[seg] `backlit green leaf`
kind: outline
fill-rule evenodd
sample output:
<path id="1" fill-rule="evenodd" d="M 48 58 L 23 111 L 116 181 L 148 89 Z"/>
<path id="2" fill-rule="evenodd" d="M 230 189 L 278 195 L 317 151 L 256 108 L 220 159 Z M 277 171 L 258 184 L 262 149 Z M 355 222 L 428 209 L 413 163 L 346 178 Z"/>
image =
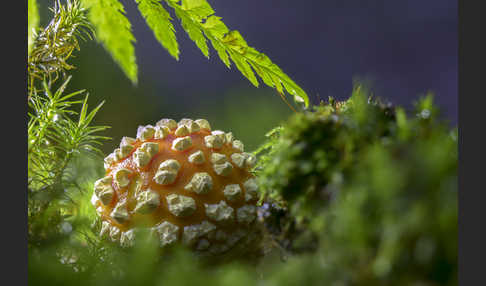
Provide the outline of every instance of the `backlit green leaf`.
<path id="1" fill-rule="evenodd" d="M 89 9 L 88 18 L 95 28 L 97 40 L 101 42 L 106 49 L 121 68 L 126 75 L 133 83 L 137 84 L 137 75 L 138 69 L 136 60 L 134 44 L 135 40 L 131 30 L 131 25 L 125 14 L 124 6 L 117 0 L 83 0 L 84 5 Z"/>
<path id="2" fill-rule="evenodd" d="M 138 4 L 138 8 L 140 12 L 145 19 L 147 24 L 151 29 L 153 31 L 156 38 L 168 51 L 174 58 L 179 59 L 179 52 L 180 54 L 178 43 L 175 34 L 175 30 L 171 22 L 172 19 L 169 14 L 159 2 L 155 0 L 135 0 Z"/>
<path id="3" fill-rule="evenodd" d="M 206 57 L 209 57 L 209 53 L 206 38 L 210 41 L 213 47 L 217 52 L 220 58 L 229 69 L 230 67 L 230 58 L 234 63 L 238 70 L 254 85 L 258 87 L 259 83 L 255 75 L 255 72 L 267 86 L 276 88 L 283 98 L 284 90 L 293 96 L 294 101 L 299 105 L 303 104 L 307 108 L 309 104 L 309 100 L 305 91 L 301 88 L 275 64 L 265 55 L 250 47 L 240 33 L 235 30 L 229 30 L 227 26 L 221 21 L 221 17 L 213 15 L 214 11 L 206 0 L 184 0 L 180 1 L 166 0 L 167 4 L 174 9 L 176 15 L 181 21 L 183 27 L 190 37 L 201 50 Z"/>
<path id="4" fill-rule="evenodd" d="M 206 39 L 198 25 L 181 9 L 176 9 L 175 12 L 177 17 L 181 20 L 181 24 L 183 28 L 186 32 L 192 41 L 194 41 L 198 47 L 207 58 L 209 58 L 209 49 L 206 42 Z M 173 4 L 176 5 L 178 4 Z"/>

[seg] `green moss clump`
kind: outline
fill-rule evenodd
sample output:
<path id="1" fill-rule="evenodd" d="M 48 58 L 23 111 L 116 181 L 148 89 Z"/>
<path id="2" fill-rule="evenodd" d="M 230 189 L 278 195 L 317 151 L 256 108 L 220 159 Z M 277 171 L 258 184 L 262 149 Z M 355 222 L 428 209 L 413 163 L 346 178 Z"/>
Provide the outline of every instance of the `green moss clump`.
<path id="1" fill-rule="evenodd" d="M 282 202 L 282 200 L 291 204 L 293 209 L 298 208 L 301 213 L 316 207 L 322 207 L 322 203 L 327 203 L 336 185 L 340 185 L 342 181 L 348 174 L 363 147 L 380 138 L 389 136 L 395 119 L 393 108 L 378 102 L 369 103 L 360 88 L 356 88 L 350 100 L 343 102 L 336 102 L 331 99 L 329 104 L 323 103 L 319 106 L 315 106 L 313 110 L 297 114 L 289 119 L 283 128 L 278 129 L 277 139 L 273 143 L 259 150 L 258 154 L 266 152 L 257 168 L 262 185 L 268 196 Z"/>
<path id="2" fill-rule="evenodd" d="M 295 115 L 271 137 L 267 143 L 257 152 L 263 160 L 257 169 L 265 197 L 273 201 L 280 210 L 269 216 L 269 227 L 279 224 L 281 232 L 274 237 L 288 250 L 296 252 L 303 246 L 311 244 L 317 245 L 313 250 L 320 253 L 324 281 L 346 285 L 409 285 L 415 283 L 422 285 L 454 285 L 457 281 L 457 130 L 452 130 L 438 118 L 438 110 L 433 104 L 432 96 L 428 95 L 416 103 L 413 117 L 408 118 L 402 108 L 395 108 L 369 97 L 366 91 L 358 86 L 347 101 L 322 104 L 307 112 Z"/>

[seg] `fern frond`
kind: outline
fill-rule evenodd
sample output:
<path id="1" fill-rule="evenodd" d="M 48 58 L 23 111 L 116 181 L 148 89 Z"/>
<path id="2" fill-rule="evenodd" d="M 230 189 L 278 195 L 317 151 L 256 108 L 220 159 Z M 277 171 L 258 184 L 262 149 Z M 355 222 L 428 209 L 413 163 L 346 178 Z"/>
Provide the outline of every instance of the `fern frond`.
<path id="1" fill-rule="evenodd" d="M 131 30 L 131 25 L 125 14 L 124 6 L 117 0 L 81 0 L 89 10 L 88 15 L 89 20 L 94 25 L 97 40 L 102 43 L 104 47 L 110 54 L 114 60 L 121 68 L 128 78 L 135 84 L 137 83 L 137 77 L 138 69 L 136 61 L 135 50 L 134 46 L 135 40 Z"/>
<path id="2" fill-rule="evenodd" d="M 36 0 L 28 0 L 28 55 L 30 55 L 32 48 L 32 47 L 34 40 L 39 23 L 39 15 L 38 8 Z"/>
<path id="3" fill-rule="evenodd" d="M 178 43 L 175 34 L 175 30 L 172 24 L 170 15 L 160 3 L 156 0 L 136 0 L 140 12 L 145 19 L 148 26 L 150 27 L 159 43 L 177 60 L 179 59 L 179 52 L 180 54 Z"/>
<path id="4" fill-rule="evenodd" d="M 186 32 L 191 40 L 194 42 L 204 55 L 205 57 L 209 58 L 209 49 L 207 43 L 207 41 L 197 23 L 192 20 L 187 14 L 182 12 L 178 9 L 175 9 L 176 16 L 180 19 L 182 27 Z M 173 4 L 176 5 L 178 4 Z"/>
<path id="5" fill-rule="evenodd" d="M 299 86 L 274 63 L 264 54 L 249 46 L 239 32 L 235 30 L 230 31 L 221 20 L 221 17 L 214 16 L 214 11 L 210 5 L 206 0 L 165 0 L 168 6 L 173 8 L 177 17 L 181 20 L 182 26 L 189 36 L 196 44 L 205 56 L 209 58 L 209 53 L 206 38 L 210 41 L 213 47 L 217 52 L 220 58 L 229 69 L 230 63 L 229 59 L 231 59 L 239 71 L 254 85 L 258 88 L 259 84 L 255 72 L 262 80 L 266 85 L 276 89 L 281 96 L 284 96 L 284 90 L 293 96 L 294 101 L 298 104 L 303 104 L 306 108 L 310 102 L 305 91 Z"/>

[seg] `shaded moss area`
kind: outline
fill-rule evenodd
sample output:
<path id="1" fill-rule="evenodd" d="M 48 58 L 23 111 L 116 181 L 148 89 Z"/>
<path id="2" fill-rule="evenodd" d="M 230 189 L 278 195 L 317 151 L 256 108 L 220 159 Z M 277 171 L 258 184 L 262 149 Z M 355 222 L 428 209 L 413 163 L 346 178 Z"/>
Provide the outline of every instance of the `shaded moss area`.
<path id="1" fill-rule="evenodd" d="M 284 126 L 271 135 L 267 144 L 257 152 L 263 160 L 257 170 L 265 196 L 274 202 L 272 220 L 268 220 L 269 227 L 275 227 L 274 235 L 281 245 L 291 253 L 298 253 L 309 249 L 309 245 L 316 245 L 311 250 L 321 254 L 319 262 L 323 281 L 345 285 L 455 285 L 457 281 L 457 130 L 451 129 L 444 122 L 437 119 L 438 109 L 434 106 L 432 94 L 415 103 L 415 109 L 408 117 L 403 109 L 372 99 L 364 89 L 358 86 L 348 101 L 322 104 L 307 112 L 293 116 Z"/>

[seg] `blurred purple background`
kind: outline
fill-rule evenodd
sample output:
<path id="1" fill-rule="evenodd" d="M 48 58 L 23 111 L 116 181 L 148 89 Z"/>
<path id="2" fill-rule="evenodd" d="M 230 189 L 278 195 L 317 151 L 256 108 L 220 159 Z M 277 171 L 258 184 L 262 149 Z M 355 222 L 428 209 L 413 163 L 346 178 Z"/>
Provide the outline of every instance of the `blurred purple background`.
<path id="1" fill-rule="evenodd" d="M 395 103 L 410 106 L 412 101 L 428 91 L 432 91 L 444 114 L 453 124 L 457 123 L 457 103 L 458 99 L 457 74 L 458 65 L 457 38 L 457 1 L 449 0 L 392 0 L 324 0 L 320 1 L 302 0 L 298 1 L 284 0 L 208 0 L 214 9 L 230 29 L 239 30 L 249 45 L 266 54 L 307 92 L 314 103 L 331 96 L 341 99 L 348 98 L 354 78 L 371 82 L 376 95 L 381 96 Z M 137 10 L 135 1 L 123 1 L 129 18 L 132 22 L 137 42 L 136 48 L 141 77 L 152 78 L 161 88 L 177 90 L 179 98 L 199 97 L 198 89 L 204 88 L 217 97 L 222 95 L 221 90 L 234 85 L 251 87 L 250 83 L 235 69 L 229 71 L 212 50 L 210 60 L 206 59 L 181 28 L 178 19 L 175 24 L 181 48 L 180 62 L 175 61 L 160 47 Z"/>

